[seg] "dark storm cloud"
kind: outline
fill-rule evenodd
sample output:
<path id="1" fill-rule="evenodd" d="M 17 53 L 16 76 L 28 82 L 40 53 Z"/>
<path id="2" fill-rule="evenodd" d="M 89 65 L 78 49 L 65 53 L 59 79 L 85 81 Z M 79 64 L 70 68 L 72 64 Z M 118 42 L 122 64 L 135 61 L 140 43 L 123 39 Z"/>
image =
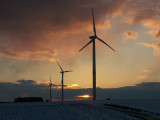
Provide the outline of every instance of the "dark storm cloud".
<path id="1" fill-rule="evenodd" d="M 11 1 L 7 0 L 1 2 L 0 7 L 1 9 L 0 14 L 1 20 L 0 18 L 1 23 L 4 23 L 3 25 L 1 24 L 1 28 L 5 31 L 17 32 L 28 32 L 31 30 L 41 30 L 41 29 L 45 30 L 50 28 L 51 30 L 56 31 L 70 28 L 75 24 L 78 22 L 86 22 L 90 21 L 90 16 L 89 18 L 91 8 L 95 8 L 96 10 L 98 21 L 102 19 L 100 18 L 106 15 L 111 16 L 118 13 L 119 13 L 124 6 L 126 2 L 126 0 L 113 1 L 109 0 L 58 0 L 60 1 L 54 0 L 42 0 L 34 1 L 30 0 L 24 1 L 17 0 Z"/>
<path id="2" fill-rule="evenodd" d="M 88 27 L 91 27 L 91 8 L 95 9 L 97 28 L 99 24 L 105 28 L 108 26 L 103 26 L 105 16 L 109 16 L 112 17 L 120 14 L 123 8 L 128 0 L 69 0 L 22 0 L 12 0 L 14 1 L 6 0 L 1 0 L 0 3 L 0 56 L 4 56 L 12 58 L 28 59 L 37 60 L 47 60 L 54 59 L 55 55 L 57 54 L 55 50 L 56 42 L 52 37 L 58 35 L 62 35 L 65 33 L 75 33 L 78 31 L 88 31 Z M 51 45 L 52 42 L 52 47 Z"/>
<path id="3" fill-rule="evenodd" d="M 116 88 L 108 89 L 97 88 L 97 99 L 104 99 L 108 98 L 115 99 L 160 99 L 159 95 L 160 89 L 160 83 L 158 82 L 147 82 L 149 83 L 144 83 L 138 84 L 134 86 L 128 86 L 120 88 Z M 5 82 L 1 82 L 0 85 L 0 101 L 12 101 L 17 97 L 36 96 L 40 96 L 44 98 L 44 99 L 48 99 L 49 97 L 49 90 L 48 85 L 43 83 L 39 84 L 37 81 L 33 80 L 18 80 L 17 83 Z M 92 89 L 90 88 L 86 89 L 65 89 L 64 93 L 65 97 L 65 99 L 78 99 L 76 96 L 87 94 L 93 95 L 92 94 Z M 52 91 L 52 95 L 54 100 L 60 100 L 61 98 L 61 89 L 53 88 Z"/>
<path id="4" fill-rule="evenodd" d="M 31 85 L 36 83 L 36 81 L 32 80 L 17 80 L 18 83 L 26 85 Z"/>

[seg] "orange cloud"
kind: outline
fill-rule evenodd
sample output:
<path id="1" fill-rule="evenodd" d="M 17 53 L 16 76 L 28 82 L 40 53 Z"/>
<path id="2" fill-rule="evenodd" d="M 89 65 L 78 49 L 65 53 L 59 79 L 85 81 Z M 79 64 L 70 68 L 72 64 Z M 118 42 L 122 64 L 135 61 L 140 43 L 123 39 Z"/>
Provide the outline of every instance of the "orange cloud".
<path id="1" fill-rule="evenodd" d="M 160 1 L 158 0 L 131 0 L 127 5 L 125 8 L 123 15 L 123 21 L 128 23 L 129 24 L 133 25 L 133 24 L 135 25 L 140 24 L 151 29 L 148 33 L 151 33 L 153 35 L 153 39 L 156 40 L 160 40 L 160 29 L 159 31 L 160 27 L 160 23 L 159 25 L 160 21 L 159 14 L 160 14 L 159 7 Z"/>
<path id="2" fill-rule="evenodd" d="M 21 48 L 21 49 L 16 48 L 12 48 L 0 47 L 0 56 L 5 57 L 14 58 L 24 60 L 44 60 L 53 61 L 55 56 L 56 56 L 57 52 L 56 54 L 56 50 L 52 49 L 49 49 L 45 48 L 47 49 L 42 48 L 44 49 L 40 49 L 30 50 Z"/>
<path id="3" fill-rule="evenodd" d="M 73 89 L 78 87 L 80 85 L 76 84 L 68 84 L 63 86 L 67 89 L 68 88 L 69 89 Z M 52 87 L 56 88 L 61 89 L 62 86 L 60 85 L 53 85 Z M 49 85 L 49 82 L 48 83 Z"/>
<path id="4" fill-rule="evenodd" d="M 64 1 L 66 0 L 58 1 L 54 0 L 50 1 L 39 1 L 38 3 L 30 0 L 26 2 L 22 1 L 12 1 L 6 0 L 0 3 L 0 9 L 1 7 L 0 16 L 0 56 L 18 59 L 43 60 L 47 60 L 52 61 L 55 59 L 57 52 L 60 53 L 58 57 L 62 54 L 66 54 L 66 52 L 71 52 L 80 45 L 77 40 L 80 35 L 75 37 L 74 35 L 78 35 L 80 33 L 85 33 L 93 30 L 92 21 L 91 9 L 89 8 L 94 8 L 96 25 L 97 29 L 105 29 L 111 27 L 110 21 L 107 17 L 112 18 L 122 14 L 123 9 L 128 2 L 128 0 L 111 1 L 87 0 L 76 1 L 74 0 L 70 0 Z"/>
<path id="5" fill-rule="evenodd" d="M 148 73 L 150 73 L 152 71 L 148 69 L 144 69 L 143 72 Z"/>
<path id="6" fill-rule="evenodd" d="M 139 43 L 144 46 L 153 48 L 154 50 L 154 55 L 159 55 L 160 51 L 160 44 L 148 43 Z"/>
<path id="7" fill-rule="evenodd" d="M 145 75 L 141 75 L 136 78 L 140 79 L 144 79 L 148 77 Z"/>
<path id="8" fill-rule="evenodd" d="M 160 40 L 160 23 L 159 25 L 160 21 L 160 20 L 152 19 L 150 20 L 146 20 L 148 21 L 143 22 L 143 25 L 148 27 L 152 29 L 148 32 L 151 33 L 153 36 L 153 40 Z"/>
<path id="9" fill-rule="evenodd" d="M 70 88 L 75 88 L 79 86 L 78 84 L 67 84 L 67 86 L 65 87 Z"/>
<path id="10" fill-rule="evenodd" d="M 147 19 L 149 20 L 145 20 L 143 23 L 144 26 L 155 29 L 156 27 L 156 29 L 160 27 L 160 23 L 159 25 L 160 21 L 159 19 Z"/>
<path id="11" fill-rule="evenodd" d="M 137 33 L 131 31 L 128 31 L 123 33 L 124 35 L 124 36 L 123 40 L 126 41 L 130 39 L 136 39 L 138 35 L 137 34 Z"/>

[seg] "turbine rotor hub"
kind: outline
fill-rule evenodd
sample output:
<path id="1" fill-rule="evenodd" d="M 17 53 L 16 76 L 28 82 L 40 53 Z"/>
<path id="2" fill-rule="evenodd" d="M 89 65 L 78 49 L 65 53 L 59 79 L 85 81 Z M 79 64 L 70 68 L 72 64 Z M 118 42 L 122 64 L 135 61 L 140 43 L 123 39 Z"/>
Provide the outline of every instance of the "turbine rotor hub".
<path id="1" fill-rule="evenodd" d="M 98 37 L 96 36 L 91 36 L 88 38 L 92 39 L 96 39 Z"/>

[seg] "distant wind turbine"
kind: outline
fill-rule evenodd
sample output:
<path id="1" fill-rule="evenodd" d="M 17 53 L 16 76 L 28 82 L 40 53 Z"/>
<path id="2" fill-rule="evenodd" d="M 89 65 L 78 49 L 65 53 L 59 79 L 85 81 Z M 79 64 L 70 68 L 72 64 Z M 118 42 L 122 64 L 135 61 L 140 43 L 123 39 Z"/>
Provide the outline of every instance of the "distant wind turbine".
<path id="1" fill-rule="evenodd" d="M 49 86 L 50 90 L 50 103 L 52 99 L 52 85 L 53 85 L 51 80 L 51 76 L 49 74 L 50 80 Z"/>
<path id="2" fill-rule="evenodd" d="M 84 47 L 79 50 L 79 52 L 82 50 L 91 43 L 93 43 L 93 100 L 96 100 L 96 59 L 95 44 L 95 39 L 96 39 L 105 44 L 106 45 L 115 52 L 115 50 L 105 42 L 101 39 L 97 37 L 96 32 L 95 22 L 94 17 L 93 8 L 92 10 L 93 24 L 93 26 L 94 36 L 90 36 L 89 38 L 91 39 Z"/>
<path id="3" fill-rule="evenodd" d="M 60 65 L 58 61 L 57 62 L 61 70 L 60 73 L 62 73 L 62 101 L 64 101 L 64 96 L 63 94 L 64 88 L 63 89 L 64 85 L 63 83 L 65 83 L 63 81 L 63 77 L 65 72 L 73 72 L 71 71 L 64 71 Z"/>

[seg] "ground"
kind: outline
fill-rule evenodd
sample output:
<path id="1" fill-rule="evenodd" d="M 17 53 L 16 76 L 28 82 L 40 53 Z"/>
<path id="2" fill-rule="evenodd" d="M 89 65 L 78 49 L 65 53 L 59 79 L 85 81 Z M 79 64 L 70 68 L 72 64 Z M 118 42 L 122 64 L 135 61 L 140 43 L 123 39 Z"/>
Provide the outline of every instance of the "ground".
<path id="1" fill-rule="evenodd" d="M 129 114 L 128 115 L 128 110 L 122 108 L 108 107 L 107 105 L 111 103 L 107 101 L 95 101 L 97 102 L 89 101 L 67 101 L 65 102 L 57 102 L 37 103 L 1 103 L 0 106 L 0 120 L 141 120 L 141 118 L 138 118 L 133 115 Z M 152 112 L 148 112 L 148 113 L 146 111 L 146 114 L 150 114 L 151 116 Z M 160 115 L 159 114 L 153 112 L 156 116 Z M 133 111 L 134 113 L 136 112 L 134 111 Z"/>

